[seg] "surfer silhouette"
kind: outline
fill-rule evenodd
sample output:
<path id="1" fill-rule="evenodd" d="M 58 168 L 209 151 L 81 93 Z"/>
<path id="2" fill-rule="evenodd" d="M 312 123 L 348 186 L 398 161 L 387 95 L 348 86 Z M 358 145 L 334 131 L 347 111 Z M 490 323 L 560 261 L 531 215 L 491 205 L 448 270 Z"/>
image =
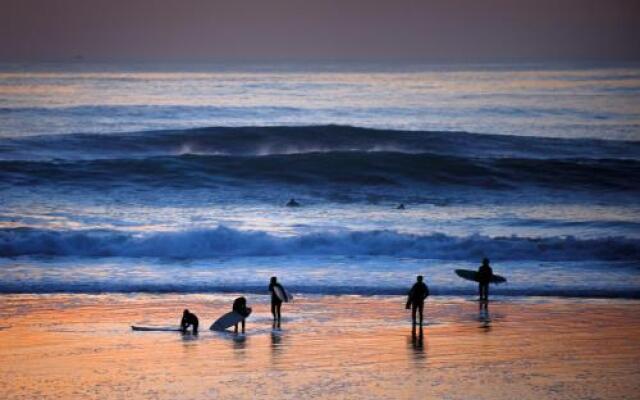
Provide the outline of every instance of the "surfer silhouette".
<path id="1" fill-rule="evenodd" d="M 240 323 L 242 327 L 241 330 L 244 335 L 245 331 L 245 319 L 249 316 L 251 312 L 251 308 L 247 307 L 247 302 L 245 297 L 239 297 L 234 300 L 232 308 L 233 311 L 236 312 L 244 317 L 241 321 L 235 324 L 234 328 L 234 332 L 238 334 L 238 326 Z"/>
<path id="2" fill-rule="evenodd" d="M 488 301 L 489 291 L 489 284 L 493 275 L 493 271 L 489 264 L 489 258 L 484 258 L 481 265 L 478 270 L 479 295 L 481 301 Z"/>
<path id="3" fill-rule="evenodd" d="M 400 203 L 397 207 L 396 209 L 400 210 L 404 210 L 406 208 L 404 204 L 405 203 Z"/>
<path id="4" fill-rule="evenodd" d="M 406 309 L 412 309 L 412 321 L 414 329 L 416 325 L 416 314 L 419 313 L 419 324 L 421 328 L 423 324 L 423 315 L 424 303 L 425 299 L 429 296 L 429 290 L 427 285 L 423 281 L 423 275 L 418 275 L 416 281 L 416 282 L 409 291 L 407 300 L 406 305 Z"/>
<path id="5" fill-rule="evenodd" d="M 301 205 L 293 198 L 291 198 L 286 204 L 287 207 L 298 207 Z"/>
<path id="6" fill-rule="evenodd" d="M 187 309 L 183 310 L 183 314 L 180 325 L 183 333 L 186 333 L 187 329 L 192 325 L 192 332 L 194 335 L 199 333 L 198 332 L 199 321 L 196 315 L 192 313 Z"/>
<path id="7" fill-rule="evenodd" d="M 288 301 L 288 296 L 281 284 L 277 282 L 277 277 L 274 276 L 270 278 L 269 290 L 271 293 L 271 311 L 273 318 L 274 328 L 276 325 L 280 328 L 281 316 L 281 308 L 283 301 Z"/>

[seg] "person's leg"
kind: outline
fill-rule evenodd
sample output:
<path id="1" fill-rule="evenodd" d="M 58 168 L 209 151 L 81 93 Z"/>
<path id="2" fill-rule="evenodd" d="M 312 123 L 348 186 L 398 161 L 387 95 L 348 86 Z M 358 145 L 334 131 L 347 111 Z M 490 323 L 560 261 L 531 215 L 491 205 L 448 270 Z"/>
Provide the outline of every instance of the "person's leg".
<path id="1" fill-rule="evenodd" d="M 419 322 L 421 328 L 423 324 L 423 314 L 424 304 L 423 302 L 418 305 L 419 315 Z"/>
<path id="2" fill-rule="evenodd" d="M 244 335 L 245 331 L 245 320 L 243 319 L 241 323 L 242 325 L 242 332 Z"/>
<path id="3" fill-rule="evenodd" d="M 198 329 L 199 325 L 198 322 L 195 322 L 193 325 L 193 334 L 196 335 L 198 334 Z"/>
<path id="4" fill-rule="evenodd" d="M 481 283 L 480 286 L 480 300 L 484 301 L 487 297 L 487 286 L 485 283 Z"/>
<path id="5" fill-rule="evenodd" d="M 238 324 L 237 322 L 234 326 L 234 333 L 236 333 L 237 335 L 238 331 Z"/>
<path id="6" fill-rule="evenodd" d="M 276 308 L 276 303 L 272 301 L 271 304 L 271 312 L 273 316 L 274 324 L 277 319 Z"/>
<path id="7" fill-rule="evenodd" d="M 485 286 L 485 300 L 488 301 L 489 299 L 489 286 L 488 282 Z"/>
<path id="8" fill-rule="evenodd" d="M 482 300 L 483 298 L 483 283 L 480 282 L 478 286 L 479 295 L 479 299 Z"/>
<path id="9" fill-rule="evenodd" d="M 281 320 L 281 307 L 282 303 L 278 303 L 277 306 L 276 310 L 277 314 L 277 319 L 279 323 Z"/>
<path id="10" fill-rule="evenodd" d="M 414 303 L 411 304 L 412 316 L 412 323 L 414 327 L 416 324 L 416 319 L 417 305 Z"/>

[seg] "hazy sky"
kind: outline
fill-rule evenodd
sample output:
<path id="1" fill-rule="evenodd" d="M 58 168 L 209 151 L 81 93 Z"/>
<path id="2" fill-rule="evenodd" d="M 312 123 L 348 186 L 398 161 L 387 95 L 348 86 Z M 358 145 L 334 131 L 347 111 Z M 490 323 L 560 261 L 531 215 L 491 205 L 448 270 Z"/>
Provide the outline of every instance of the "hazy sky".
<path id="1" fill-rule="evenodd" d="M 333 60 L 337 59 L 360 60 L 486 61 L 508 59 L 573 59 L 640 60 L 640 0 L 634 0 L 422 0 L 315 0 L 0 0 L 0 60 L 66 60 L 82 54 L 87 60 L 164 60 L 168 61 L 225 60 Z"/>

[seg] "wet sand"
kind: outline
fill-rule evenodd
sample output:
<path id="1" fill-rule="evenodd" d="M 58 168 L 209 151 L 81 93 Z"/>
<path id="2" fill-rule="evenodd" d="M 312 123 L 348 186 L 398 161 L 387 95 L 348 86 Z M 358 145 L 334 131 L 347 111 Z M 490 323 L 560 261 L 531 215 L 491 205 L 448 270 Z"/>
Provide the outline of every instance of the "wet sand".
<path id="1" fill-rule="evenodd" d="M 397 297 L 326 296 L 297 298 L 293 304 L 285 304 L 282 330 L 272 330 L 267 296 L 247 296 L 254 311 L 247 324 L 245 337 L 207 331 L 214 318 L 230 309 L 233 295 L 0 295 L 0 399 L 146 399 L 279 398 L 498 399 L 636 399 L 640 390 L 640 301 L 537 298 L 502 298 L 491 302 L 488 310 L 482 310 L 477 302 L 461 298 L 430 298 L 426 309 L 427 321 L 422 338 L 412 335 L 408 312 L 403 309 L 404 299 Z M 131 332 L 130 325 L 176 325 L 185 306 L 199 315 L 202 329 L 198 337 L 172 332 Z"/>

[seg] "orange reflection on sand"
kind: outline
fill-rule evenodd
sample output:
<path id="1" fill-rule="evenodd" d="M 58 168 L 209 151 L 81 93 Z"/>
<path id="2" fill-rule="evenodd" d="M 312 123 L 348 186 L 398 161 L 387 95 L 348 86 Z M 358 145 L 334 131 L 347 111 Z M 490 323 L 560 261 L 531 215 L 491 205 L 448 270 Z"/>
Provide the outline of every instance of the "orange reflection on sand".
<path id="1" fill-rule="evenodd" d="M 0 397 L 4 399 L 21 398 L 138 398 L 183 399 L 284 397 L 289 398 L 469 398 L 519 399 L 604 397 L 609 398 L 634 398 L 640 381 L 637 366 L 640 359 L 640 303 L 555 300 L 540 302 L 493 302 L 486 311 L 473 302 L 456 299 L 429 300 L 423 337 L 412 335 L 401 297 L 298 297 L 294 303 L 285 304 L 282 330 L 272 330 L 266 296 L 248 295 L 254 313 L 247 324 L 247 336 L 208 332 L 209 323 L 229 309 L 234 295 L 60 295 L 38 296 L 2 296 L 0 326 L 9 328 L 0 330 Z M 175 325 L 184 306 L 199 314 L 202 326 L 199 337 L 172 332 L 131 332 L 129 324 Z"/>

